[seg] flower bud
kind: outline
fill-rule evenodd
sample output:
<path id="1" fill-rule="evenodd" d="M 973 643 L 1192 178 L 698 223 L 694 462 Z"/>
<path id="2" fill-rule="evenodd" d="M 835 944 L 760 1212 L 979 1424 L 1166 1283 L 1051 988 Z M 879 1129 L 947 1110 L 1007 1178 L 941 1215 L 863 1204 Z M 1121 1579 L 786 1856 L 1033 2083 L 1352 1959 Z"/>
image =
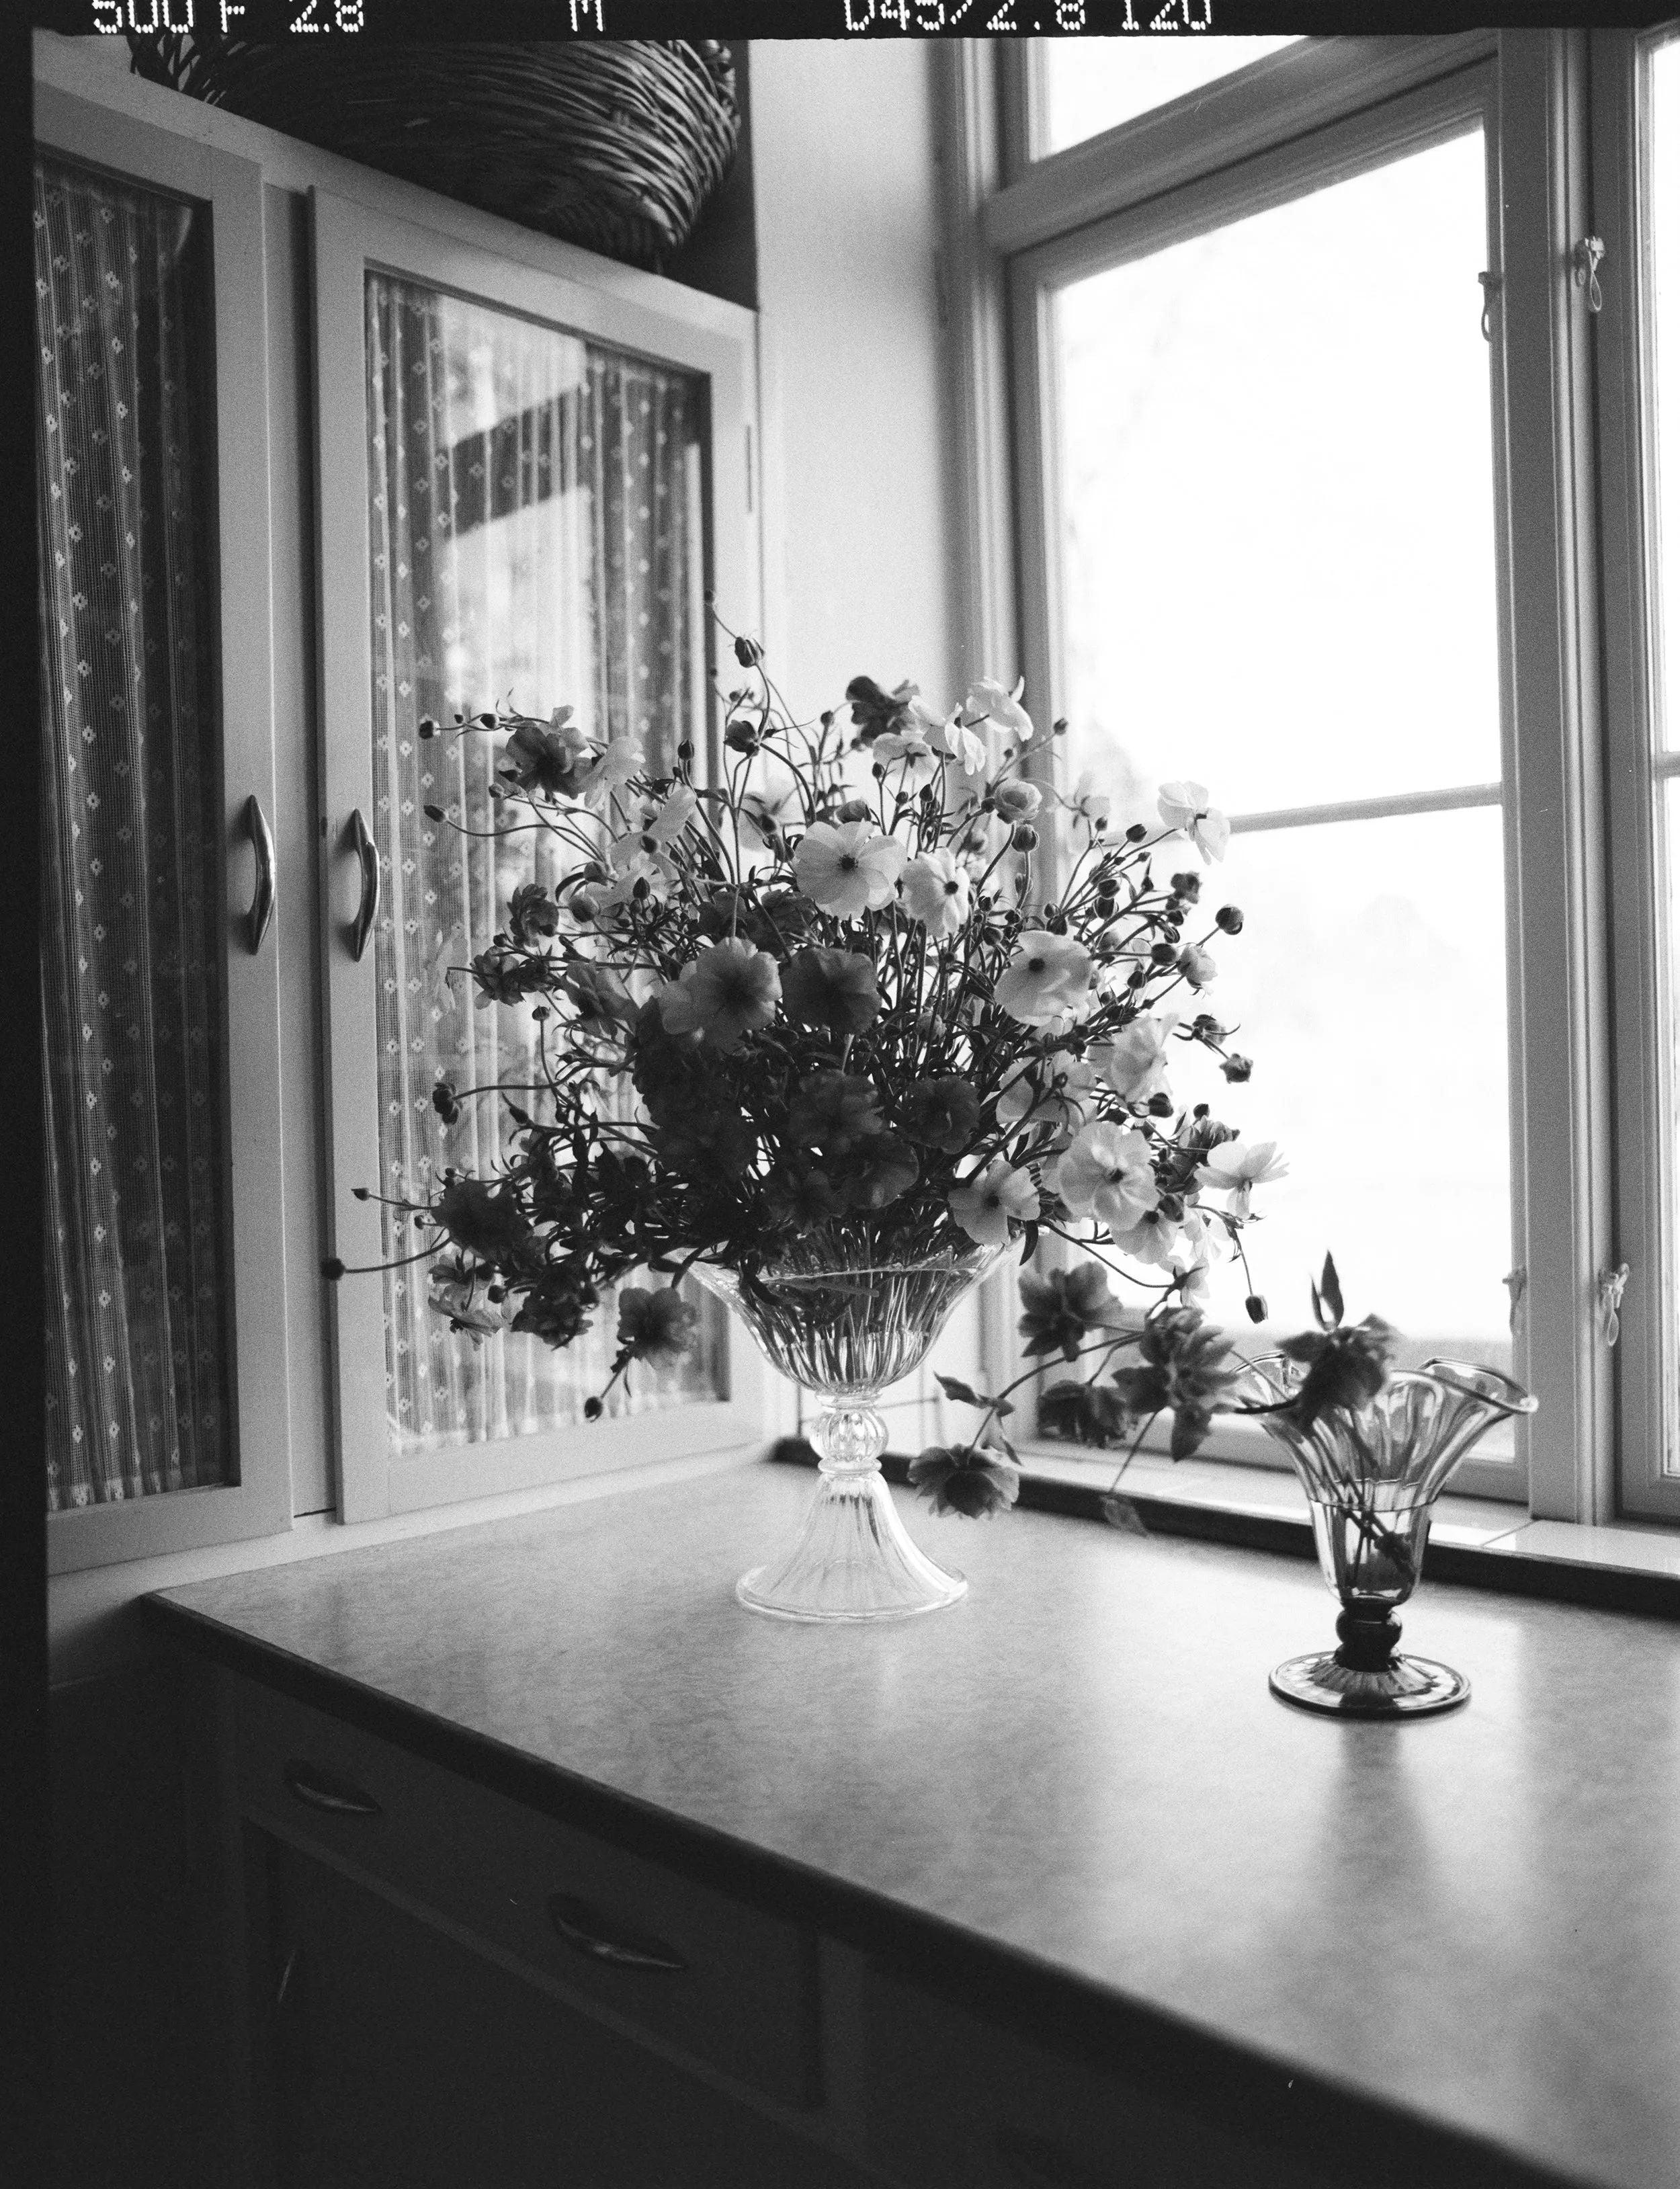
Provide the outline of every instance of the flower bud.
<path id="1" fill-rule="evenodd" d="M 676 756 L 681 760 L 686 761 L 693 757 L 694 747 L 692 740 L 685 739 L 679 743 L 676 748 Z"/>
<path id="2" fill-rule="evenodd" d="M 417 727 L 417 734 L 421 740 L 430 739 L 438 734 L 438 726 L 434 718 L 427 716 L 421 718 Z"/>
<path id="3" fill-rule="evenodd" d="M 1010 836 L 1011 847 L 1017 851 L 1029 851 L 1036 848 L 1039 840 L 1037 830 L 1028 823 L 1021 823 L 1015 827 Z"/>
<path id="4" fill-rule="evenodd" d="M 1169 965 L 1174 963 L 1178 953 L 1174 945 L 1168 942 L 1158 942 L 1151 947 L 1151 956 L 1157 965 Z"/>
<path id="5" fill-rule="evenodd" d="M 1174 894 L 1191 904 L 1198 901 L 1202 885 L 1202 876 L 1192 871 L 1174 873 L 1171 877 L 1171 888 Z"/>
<path id="6" fill-rule="evenodd" d="M 1251 1078 L 1253 1067 L 1252 1059 L 1233 1052 L 1222 1061 L 1220 1068 L 1223 1075 L 1230 1083 L 1247 1083 Z"/>
<path id="7" fill-rule="evenodd" d="M 1060 736 L 1065 735 L 1067 732 L 1069 725 L 1066 718 L 1058 718 L 1052 723 L 1052 735 Z"/>
<path id="8" fill-rule="evenodd" d="M 1173 1104 L 1171 1097 L 1163 1091 L 1151 1097 L 1147 1106 L 1149 1113 L 1158 1117 L 1167 1117 L 1172 1114 Z"/>
<path id="9" fill-rule="evenodd" d="M 591 1422 L 600 1420 L 603 1411 L 602 1401 L 598 1398 L 592 1395 L 585 1400 L 583 1411 L 585 1419 Z"/>
<path id="10" fill-rule="evenodd" d="M 425 817 L 435 823 L 442 823 L 445 817 L 444 810 L 435 804 L 427 803 L 421 807 Z"/>
<path id="11" fill-rule="evenodd" d="M 1245 1309 L 1251 1321 L 1258 1325 L 1264 1321 L 1268 1311 L 1266 1300 L 1263 1295 L 1251 1294 L 1245 1299 Z"/>
<path id="12" fill-rule="evenodd" d="M 868 801 L 859 798 L 845 800 L 837 810 L 836 819 L 841 824 L 870 819 L 874 809 Z M 879 775 L 883 772 L 878 767 L 875 772 Z"/>
<path id="13" fill-rule="evenodd" d="M 1228 905 L 1220 908 L 1215 913 L 1215 924 L 1225 933 L 1234 936 L 1241 932 L 1244 924 L 1243 914 L 1239 908 Z"/>
<path id="14" fill-rule="evenodd" d="M 752 668 L 757 666 L 763 658 L 763 649 L 760 642 L 744 635 L 735 637 L 733 649 L 737 660 L 744 667 Z"/>
<path id="15" fill-rule="evenodd" d="M 597 862 L 591 861 L 582 868 L 580 878 L 585 884 L 597 885 L 604 883 L 607 878 L 604 870 Z"/>
<path id="16" fill-rule="evenodd" d="M 1138 823 L 1131 825 L 1125 832 L 1127 840 L 1134 843 L 1141 842 L 1148 834 L 1146 823 Z"/>

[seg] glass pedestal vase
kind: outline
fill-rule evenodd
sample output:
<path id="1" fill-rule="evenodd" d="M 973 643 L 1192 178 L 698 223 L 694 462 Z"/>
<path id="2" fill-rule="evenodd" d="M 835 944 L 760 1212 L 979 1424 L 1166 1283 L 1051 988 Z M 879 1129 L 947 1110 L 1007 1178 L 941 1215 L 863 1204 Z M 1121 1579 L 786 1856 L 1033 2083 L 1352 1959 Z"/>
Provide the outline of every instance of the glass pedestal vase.
<path id="1" fill-rule="evenodd" d="M 1343 1608 L 1337 1622 L 1338 1648 L 1290 1659 L 1270 1673 L 1272 1692 L 1303 1707 L 1350 1717 L 1394 1717 L 1439 1712 L 1468 1700 L 1468 1679 L 1445 1665 L 1397 1652 L 1401 1629 L 1394 1612 L 1411 1594 L 1419 1579 L 1434 1503 L 1454 1468 L 1495 1419 L 1533 1412 L 1538 1401 L 1496 1371 L 1434 1359 L 1417 1370 L 1393 1372 L 1381 1394 L 1360 1414 L 1328 1411 L 1304 1428 L 1287 1414 L 1262 1414 L 1261 1425 L 1287 1450 L 1307 1496 L 1321 1570 Z M 1278 1355 L 1252 1363 L 1233 1395 L 1271 1406 L 1293 1396 L 1307 1373 L 1302 1365 Z"/>
<path id="2" fill-rule="evenodd" d="M 749 1610 L 794 1621 L 852 1622 L 901 1618 L 943 1608 L 966 1594 L 966 1580 L 927 1557 L 906 1530 L 880 1466 L 887 1427 L 875 1404 L 880 1393 L 919 1366 L 957 1305 L 1004 1250 L 955 1243 L 902 1264 L 880 1260 L 867 1230 L 860 1225 L 836 1242 L 815 1241 L 749 1276 L 697 1264 L 693 1274 L 735 1312 L 772 1367 L 817 1397 L 823 1411 L 810 1436 L 819 1457 L 818 1487 L 797 1536 L 781 1553 L 747 1573 L 737 1585 L 737 1598 Z"/>

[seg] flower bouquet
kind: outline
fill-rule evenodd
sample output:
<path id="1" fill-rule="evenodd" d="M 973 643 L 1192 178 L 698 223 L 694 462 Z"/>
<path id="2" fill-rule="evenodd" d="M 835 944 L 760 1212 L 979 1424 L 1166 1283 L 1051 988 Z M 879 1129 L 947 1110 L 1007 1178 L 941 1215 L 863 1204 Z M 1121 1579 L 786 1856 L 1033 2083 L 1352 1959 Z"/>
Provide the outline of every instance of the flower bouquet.
<path id="1" fill-rule="evenodd" d="M 506 1102 L 512 1136 L 492 1176 L 445 1174 L 432 1197 L 395 1203 L 420 1229 L 433 1302 L 472 1343 L 505 1327 L 568 1344 L 617 1287 L 617 1348 L 608 1383 L 690 1343 L 698 1316 L 677 1287 L 689 1274 L 727 1299 L 773 1364 L 823 1397 L 819 1505 L 795 1551 L 741 1584 L 744 1602 L 793 1616 L 863 1618 L 934 1608 L 962 1591 L 907 1537 L 878 1473 L 885 1431 L 873 1399 L 921 1360 L 959 1298 L 1013 1244 L 1029 1262 L 1045 1236 L 1097 1243 L 1134 1298 L 1126 1316 L 1099 1269 L 1027 1279 L 1028 1313 L 1058 1338 L 1071 1317 L 1181 1367 L 1208 1343 L 1197 1304 L 1216 1254 L 1237 1253 L 1253 1191 L 1282 1171 L 1271 1145 L 1247 1145 L 1203 1104 L 1179 1107 L 1166 1078 L 1174 1049 L 1200 1046 L 1236 1082 L 1251 1070 L 1199 998 L 1215 972 L 1209 942 L 1242 926 L 1235 907 L 1203 913 L 1198 868 L 1156 874 L 1160 851 L 1189 839 L 1202 864 L 1223 857 L 1229 826 L 1195 783 L 1162 788 L 1159 824 L 1111 832 L 1106 797 L 1055 790 L 1045 761 L 1062 724 L 1037 728 L 1014 693 L 985 679 L 942 716 L 908 682 L 890 692 L 859 676 L 840 709 L 801 723 L 781 701 L 754 641 L 739 636 L 718 749 L 709 765 L 685 742 L 670 774 L 651 773 L 634 742 L 598 743 L 562 707 L 547 721 L 502 710 L 420 725 L 421 736 L 499 737 L 497 834 L 544 830 L 564 851 L 563 880 L 514 890 L 503 929 L 469 969 L 484 999 L 530 1007 L 540 1072 L 532 1087 L 434 1089 L 444 1120 L 474 1098 Z M 1010 1406 L 942 1380 L 982 1408 L 981 1434 L 918 1458 L 912 1477 L 936 1508 L 981 1516 L 1015 1501 L 1017 1460 L 1003 1425 Z M 1194 1449 L 1212 1409 L 1179 1404 L 1174 1449 Z"/>

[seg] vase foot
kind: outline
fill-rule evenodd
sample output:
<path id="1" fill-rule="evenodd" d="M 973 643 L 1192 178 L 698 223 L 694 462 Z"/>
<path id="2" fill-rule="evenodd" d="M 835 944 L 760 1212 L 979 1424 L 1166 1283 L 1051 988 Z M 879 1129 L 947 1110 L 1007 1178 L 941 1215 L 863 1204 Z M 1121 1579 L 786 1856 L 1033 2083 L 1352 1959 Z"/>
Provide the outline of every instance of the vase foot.
<path id="1" fill-rule="evenodd" d="M 1453 1708 L 1468 1700 L 1471 1690 L 1468 1678 L 1449 1667 L 1417 1656 L 1397 1656 L 1379 1671 L 1361 1671 L 1342 1665 L 1334 1651 L 1298 1656 L 1276 1667 L 1269 1679 L 1272 1692 L 1293 1705 L 1340 1716 L 1381 1718 L 1425 1715 Z"/>
<path id="2" fill-rule="evenodd" d="M 812 1622 L 857 1622 L 905 1618 L 953 1604 L 968 1592 L 966 1579 L 936 1564 L 908 1537 L 884 1479 L 874 1469 L 857 1475 L 824 1476 L 797 1539 L 782 1557 L 749 1570 L 737 1585 L 736 1596 L 744 1607 L 764 1615 Z"/>

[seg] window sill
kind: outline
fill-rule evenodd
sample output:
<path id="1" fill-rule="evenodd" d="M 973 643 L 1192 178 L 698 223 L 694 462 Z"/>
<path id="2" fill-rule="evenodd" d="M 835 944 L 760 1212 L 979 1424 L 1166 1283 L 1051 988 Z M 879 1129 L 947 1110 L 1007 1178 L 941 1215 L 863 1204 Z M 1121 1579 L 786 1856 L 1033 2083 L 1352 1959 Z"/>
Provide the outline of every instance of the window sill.
<path id="1" fill-rule="evenodd" d="M 1680 1620 L 1680 1531 L 1625 1523 L 1596 1525 L 1529 1519 L 1513 1504 L 1447 1495 L 1439 1501 L 1425 1558 L 1423 1579 L 1501 1592 Z M 1143 1453 L 1127 1469 L 1123 1490 L 1151 1533 L 1202 1538 L 1305 1559 L 1315 1555 L 1304 1495 L 1292 1475 L 1208 1461 L 1173 1462 Z M 1100 1521 L 1102 1499 L 1113 1479 L 1113 1465 L 1042 1446 L 1025 1450 L 1020 1503 L 1024 1507 Z M 774 1457 L 811 1466 L 816 1456 L 802 1440 L 787 1440 L 775 1448 Z M 902 1483 L 908 1460 L 890 1452 L 883 1462 L 889 1479 Z"/>

